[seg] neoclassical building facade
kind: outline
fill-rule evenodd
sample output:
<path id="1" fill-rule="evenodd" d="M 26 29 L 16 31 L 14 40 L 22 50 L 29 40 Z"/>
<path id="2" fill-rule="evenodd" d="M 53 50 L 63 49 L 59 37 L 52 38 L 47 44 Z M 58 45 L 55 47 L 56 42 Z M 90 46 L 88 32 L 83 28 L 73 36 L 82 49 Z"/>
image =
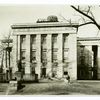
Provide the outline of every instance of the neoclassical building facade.
<path id="1" fill-rule="evenodd" d="M 68 24 L 70 23 L 58 22 L 46 22 L 48 23 L 43 23 L 25 24 L 15 24 L 11 26 L 13 34 L 13 56 L 14 56 L 13 60 L 14 64 L 13 73 L 17 71 L 18 71 L 17 64 L 19 60 L 21 60 L 23 67 L 22 65 L 24 75 L 24 79 L 32 79 L 32 72 L 31 63 L 34 63 L 35 69 L 35 73 L 38 74 L 38 78 L 40 79 L 40 78 L 48 76 L 48 74 L 52 76 L 52 77 L 56 77 L 60 78 L 64 76 L 68 70 L 68 72 L 72 80 L 76 80 L 77 78 L 77 28 L 78 24 L 76 23 Z"/>

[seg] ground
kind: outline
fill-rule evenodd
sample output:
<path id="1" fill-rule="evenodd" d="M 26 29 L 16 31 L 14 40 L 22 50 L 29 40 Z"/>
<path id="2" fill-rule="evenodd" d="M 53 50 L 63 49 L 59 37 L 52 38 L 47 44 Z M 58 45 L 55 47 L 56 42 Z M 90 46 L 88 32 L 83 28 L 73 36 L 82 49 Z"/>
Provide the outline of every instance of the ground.
<path id="1" fill-rule="evenodd" d="M 46 80 L 40 80 L 39 83 L 28 83 L 24 84 L 25 86 L 24 88 L 18 91 L 9 92 L 11 91 L 9 90 L 8 92 L 8 88 L 9 84 L 7 83 L 0 83 L 0 95 L 99 95 L 100 93 L 100 81 L 79 81 L 71 82 L 70 84 L 66 84 L 63 80 L 50 80 L 44 79 Z"/>

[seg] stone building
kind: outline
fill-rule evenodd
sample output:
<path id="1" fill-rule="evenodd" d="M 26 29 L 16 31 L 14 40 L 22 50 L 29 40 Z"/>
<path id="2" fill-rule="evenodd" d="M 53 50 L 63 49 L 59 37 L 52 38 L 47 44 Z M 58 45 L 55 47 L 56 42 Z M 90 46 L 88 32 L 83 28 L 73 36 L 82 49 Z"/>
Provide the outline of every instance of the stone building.
<path id="1" fill-rule="evenodd" d="M 78 79 L 87 80 L 96 80 L 100 79 L 100 38 L 98 37 L 86 37 L 84 38 L 77 38 L 77 77 Z"/>
<path id="2" fill-rule="evenodd" d="M 70 25 L 69 23 L 59 22 L 47 22 L 45 23 L 41 22 L 43 23 L 25 24 L 15 24 L 10 27 L 12 27 L 13 35 L 13 40 L 14 44 L 13 49 L 14 58 L 13 60 L 14 64 L 14 69 L 13 73 L 17 71 L 18 71 L 17 64 L 18 61 L 21 60 L 23 66 L 22 66 L 25 80 L 30 79 L 31 81 L 32 77 L 32 70 L 31 65 L 32 61 L 33 61 L 35 68 L 35 73 L 38 74 L 38 78 L 40 79 L 40 78 L 48 76 L 49 73 L 51 73 L 51 76 L 60 78 L 64 76 L 68 70 L 68 72 L 72 80 L 76 80 L 77 78 L 77 28 L 78 24 L 77 23 L 73 23 Z"/>

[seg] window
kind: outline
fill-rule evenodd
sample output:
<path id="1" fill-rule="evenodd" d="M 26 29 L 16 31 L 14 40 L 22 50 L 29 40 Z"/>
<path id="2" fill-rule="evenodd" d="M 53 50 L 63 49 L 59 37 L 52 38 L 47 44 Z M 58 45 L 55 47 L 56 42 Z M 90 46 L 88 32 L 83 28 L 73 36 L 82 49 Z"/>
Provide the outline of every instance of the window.
<path id="1" fill-rule="evenodd" d="M 36 44 L 36 35 L 32 35 L 31 38 L 31 40 L 32 44 Z"/>
<path id="2" fill-rule="evenodd" d="M 52 37 L 52 62 L 56 62 L 57 60 L 57 54 L 58 50 L 57 43 L 57 38 L 58 34 L 53 34 Z"/>
<path id="3" fill-rule="evenodd" d="M 42 34 L 41 37 L 41 62 L 43 63 L 47 63 L 47 45 L 46 47 L 47 35 L 46 34 Z"/>
<path id="4" fill-rule="evenodd" d="M 22 50 L 21 52 L 21 56 L 22 68 L 22 72 L 24 76 L 25 73 L 25 50 Z"/>
<path id="5" fill-rule="evenodd" d="M 57 34 L 53 34 L 52 36 L 52 40 L 53 44 L 57 43 L 57 37 L 58 35 Z"/>
<path id="6" fill-rule="evenodd" d="M 42 44 L 46 44 L 46 37 L 47 35 L 46 34 L 42 34 L 41 37 L 41 42 Z"/>
<path id="7" fill-rule="evenodd" d="M 63 58 L 64 62 L 68 62 L 68 51 L 64 51 L 64 60 Z"/>
<path id="8" fill-rule="evenodd" d="M 26 42 L 26 36 L 25 35 L 21 35 L 20 38 L 21 42 L 20 40 L 21 44 L 21 49 L 25 49 L 26 47 L 25 48 L 26 44 L 25 46 Z"/>
<path id="9" fill-rule="evenodd" d="M 68 34 L 63 34 L 63 41 L 64 49 L 67 48 L 68 48 Z"/>
<path id="10" fill-rule="evenodd" d="M 25 51 L 21 51 L 21 59 L 24 60 L 25 58 Z"/>
<path id="11" fill-rule="evenodd" d="M 22 69 L 21 69 L 23 76 L 25 73 L 25 68 L 26 64 L 25 61 L 26 57 L 25 59 L 26 49 L 26 35 L 21 35 L 20 38 L 20 43 L 21 47 L 20 50 L 21 48 L 20 52 L 20 56 L 22 67 Z"/>
<path id="12" fill-rule="evenodd" d="M 47 35 L 46 34 L 42 34 L 41 37 L 41 47 L 42 51 L 47 48 L 46 43 L 46 37 Z"/>
<path id="13" fill-rule="evenodd" d="M 53 51 L 52 58 L 53 62 L 57 61 L 57 51 Z"/>
<path id="14" fill-rule="evenodd" d="M 42 67 L 46 67 L 47 63 L 47 50 L 45 48 L 43 51 L 42 49 L 41 57 Z"/>
<path id="15" fill-rule="evenodd" d="M 25 47 L 26 37 L 25 35 L 21 35 L 20 40 L 21 38 L 21 44 L 22 48 L 24 45 Z"/>
<path id="16" fill-rule="evenodd" d="M 26 36 L 24 35 L 22 35 L 21 38 L 21 43 L 24 44 L 26 40 Z"/>
<path id="17" fill-rule="evenodd" d="M 69 51 L 68 44 L 68 34 L 63 34 L 63 62 L 68 62 L 68 55 Z"/>
<path id="18" fill-rule="evenodd" d="M 41 59 L 42 62 L 47 62 L 47 50 L 43 50 L 42 52 Z"/>
<path id="19" fill-rule="evenodd" d="M 31 35 L 31 61 L 34 60 L 36 60 L 36 35 Z"/>
<path id="20" fill-rule="evenodd" d="M 36 49 L 35 44 L 36 46 L 36 35 L 31 35 L 31 47 L 32 49 Z"/>
<path id="21" fill-rule="evenodd" d="M 42 54 L 43 59 L 46 59 L 47 57 L 46 51 L 43 51 Z"/>

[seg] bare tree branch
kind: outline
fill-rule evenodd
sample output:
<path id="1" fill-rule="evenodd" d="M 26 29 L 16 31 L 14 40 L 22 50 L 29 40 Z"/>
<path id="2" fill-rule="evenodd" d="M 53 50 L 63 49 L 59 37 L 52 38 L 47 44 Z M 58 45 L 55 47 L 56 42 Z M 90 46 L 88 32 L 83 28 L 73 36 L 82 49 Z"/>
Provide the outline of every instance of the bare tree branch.
<path id="1" fill-rule="evenodd" d="M 96 21 L 94 18 L 80 10 L 81 9 L 77 9 L 80 7 L 76 8 L 76 7 L 71 5 L 72 8 L 78 12 L 91 20 L 92 21 L 91 25 L 92 24 L 94 23 L 97 27 L 100 31 L 100 26 Z"/>
<path id="2" fill-rule="evenodd" d="M 99 29 L 96 35 L 97 37 L 100 31 Z"/>
<path id="3" fill-rule="evenodd" d="M 91 6 L 88 6 L 87 14 L 90 12 Z"/>
<path id="4" fill-rule="evenodd" d="M 60 14 L 60 17 L 64 18 L 62 19 L 66 21 L 72 26 L 72 20 L 70 19 L 67 20 L 67 19 Z M 72 28 L 74 27 L 70 27 Z"/>
<path id="5" fill-rule="evenodd" d="M 91 10 L 90 13 L 93 19 L 94 18 L 95 20 L 95 18 L 93 14 Z"/>
<path id="6" fill-rule="evenodd" d="M 89 24 L 95 24 L 92 22 L 89 22 L 85 23 L 78 25 L 78 27 L 83 26 Z"/>

